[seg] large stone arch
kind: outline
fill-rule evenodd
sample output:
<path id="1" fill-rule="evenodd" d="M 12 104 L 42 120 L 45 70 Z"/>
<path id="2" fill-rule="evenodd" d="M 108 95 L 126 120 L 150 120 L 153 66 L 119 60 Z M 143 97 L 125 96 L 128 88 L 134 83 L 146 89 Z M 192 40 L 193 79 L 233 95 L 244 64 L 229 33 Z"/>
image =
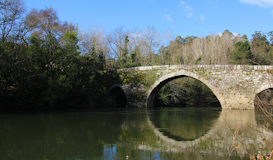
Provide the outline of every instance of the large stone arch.
<path id="1" fill-rule="evenodd" d="M 110 107 L 121 108 L 127 107 L 127 96 L 121 84 L 115 84 L 111 86 L 107 93 L 107 98 L 108 104 Z"/>
<path id="2" fill-rule="evenodd" d="M 212 90 L 212 91 L 222 106 L 223 102 L 223 98 L 224 99 L 216 87 L 214 86 L 207 80 L 203 77 L 192 72 L 191 72 L 184 70 L 178 70 L 180 71 L 173 72 L 165 75 L 161 77 L 157 80 L 155 82 L 150 88 L 148 92 L 147 103 L 147 107 L 150 107 L 154 105 L 154 99 L 159 90 L 166 84 L 171 81 L 182 77 L 188 77 L 196 79 L 203 83 Z"/>

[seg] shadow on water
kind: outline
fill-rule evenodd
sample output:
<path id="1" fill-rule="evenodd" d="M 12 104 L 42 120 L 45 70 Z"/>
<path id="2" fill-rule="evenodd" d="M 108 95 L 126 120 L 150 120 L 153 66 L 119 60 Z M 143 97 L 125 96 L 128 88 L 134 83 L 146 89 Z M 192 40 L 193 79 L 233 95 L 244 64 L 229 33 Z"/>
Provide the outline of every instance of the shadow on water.
<path id="1" fill-rule="evenodd" d="M 166 136 L 177 141 L 192 141 L 201 137 L 205 135 L 213 126 L 216 120 L 220 117 L 221 109 L 217 108 L 208 108 L 204 109 L 194 108 L 160 108 L 154 109 L 149 111 L 149 117 L 154 126 L 165 136 Z"/>

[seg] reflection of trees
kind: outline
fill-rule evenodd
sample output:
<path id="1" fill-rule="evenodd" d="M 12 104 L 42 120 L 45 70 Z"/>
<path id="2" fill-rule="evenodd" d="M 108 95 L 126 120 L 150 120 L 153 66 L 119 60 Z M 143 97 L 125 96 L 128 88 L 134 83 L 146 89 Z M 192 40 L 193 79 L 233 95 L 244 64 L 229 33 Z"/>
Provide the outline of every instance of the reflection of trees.
<path id="1" fill-rule="evenodd" d="M 151 111 L 150 115 L 150 119 L 153 123 L 155 127 L 166 136 L 175 140 L 179 141 L 183 141 L 194 140 L 202 136 L 208 132 L 211 128 L 213 125 L 215 120 L 220 116 L 220 110 L 213 109 L 213 113 L 211 109 L 204 110 L 206 109 L 191 108 L 185 109 L 177 108 L 169 109 L 165 109 L 155 110 Z"/>
<path id="2" fill-rule="evenodd" d="M 3 159 L 10 157 L 10 159 L 72 159 L 76 158 L 79 159 L 88 157 L 88 159 L 103 156 L 103 144 L 111 144 L 116 142 L 120 133 L 120 126 L 123 122 L 125 116 L 120 114 L 100 113 L 101 114 L 93 113 L 67 113 L 65 114 L 52 114 L 20 115 L 1 117 L 0 122 L 1 123 L 0 138 L 1 143 L 0 150 L 0 154 Z"/>
<path id="3" fill-rule="evenodd" d="M 156 159 L 152 153 L 152 152 L 139 149 L 138 147 L 142 145 L 147 145 L 154 148 L 159 148 L 160 144 L 158 143 L 158 139 L 155 135 L 152 129 L 147 120 L 147 114 L 148 116 L 147 110 L 146 108 L 142 108 L 140 109 L 131 109 L 122 126 L 122 130 L 120 134 L 117 143 L 118 148 L 119 146 L 119 150 L 117 150 L 117 157 L 123 157 L 119 159 L 125 159 L 125 155 L 129 155 L 131 159 L 132 158 L 136 157 L 138 158 L 143 157 L 143 159 L 149 159 L 148 156 L 151 159 Z"/>

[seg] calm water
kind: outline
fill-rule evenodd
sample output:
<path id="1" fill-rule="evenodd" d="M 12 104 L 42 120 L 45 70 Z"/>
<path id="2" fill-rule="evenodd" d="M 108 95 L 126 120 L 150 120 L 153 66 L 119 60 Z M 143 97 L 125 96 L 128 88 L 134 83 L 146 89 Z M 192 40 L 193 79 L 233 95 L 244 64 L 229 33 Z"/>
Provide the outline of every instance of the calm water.
<path id="1" fill-rule="evenodd" d="M 37 114 L 23 114 L 1 115 L 0 118 L 0 159 L 9 160 L 19 159 L 22 160 L 57 160 L 77 160 L 100 159 L 110 160 L 115 159 L 119 160 L 131 159 L 135 160 L 164 159 L 187 159 L 191 160 L 214 159 L 224 160 L 231 159 L 240 159 L 240 156 L 245 155 L 244 150 L 235 139 L 233 133 L 244 143 L 244 147 L 255 153 L 269 154 L 265 148 L 269 145 L 262 139 L 273 135 L 265 129 L 264 129 L 260 123 L 261 116 L 253 110 L 223 110 L 208 108 L 204 109 L 184 108 L 160 108 L 150 109 L 143 108 L 139 109 L 133 109 L 101 110 L 82 112 L 76 112 Z M 254 132 L 258 130 L 263 132 Z M 250 159 L 246 157 L 242 159 Z"/>

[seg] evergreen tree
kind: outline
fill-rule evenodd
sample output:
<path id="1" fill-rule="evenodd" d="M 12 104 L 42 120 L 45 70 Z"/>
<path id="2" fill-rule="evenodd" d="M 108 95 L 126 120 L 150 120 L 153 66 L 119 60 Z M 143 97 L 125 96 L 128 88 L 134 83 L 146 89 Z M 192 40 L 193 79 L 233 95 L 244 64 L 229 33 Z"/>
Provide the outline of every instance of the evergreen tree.
<path id="1" fill-rule="evenodd" d="M 242 42 L 240 41 L 235 44 L 235 46 L 232 57 L 234 60 L 234 62 L 232 63 L 239 64 L 252 64 L 251 59 L 253 56 L 250 49 L 250 45 L 248 41 Z"/>
<path id="2" fill-rule="evenodd" d="M 79 50 L 78 41 L 79 41 L 77 37 L 78 29 L 76 28 L 73 32 L 72 30 L 70 26 L 69 25 L 69 29 L 64 33 L 63 38 L 64 36 L 65 46 L 64 44 L 65 52 L 66 52 L 71 55 L 75 55 L 73 56 L 79 55 L 79 53 L 78 48 Z"/>
<path id="3" fill-rule="evenodd" d="M 256 31 L 255 34 L 252 35 L 251 48 L 251 50 L 253 54 L 253 62 L 260 65 L 267 65 L 272 63 L 270 58 L 268 54 L 270 50 L 269 41 L 267 39 L 266 35 L 261 33 L 260 31 Z"/>

